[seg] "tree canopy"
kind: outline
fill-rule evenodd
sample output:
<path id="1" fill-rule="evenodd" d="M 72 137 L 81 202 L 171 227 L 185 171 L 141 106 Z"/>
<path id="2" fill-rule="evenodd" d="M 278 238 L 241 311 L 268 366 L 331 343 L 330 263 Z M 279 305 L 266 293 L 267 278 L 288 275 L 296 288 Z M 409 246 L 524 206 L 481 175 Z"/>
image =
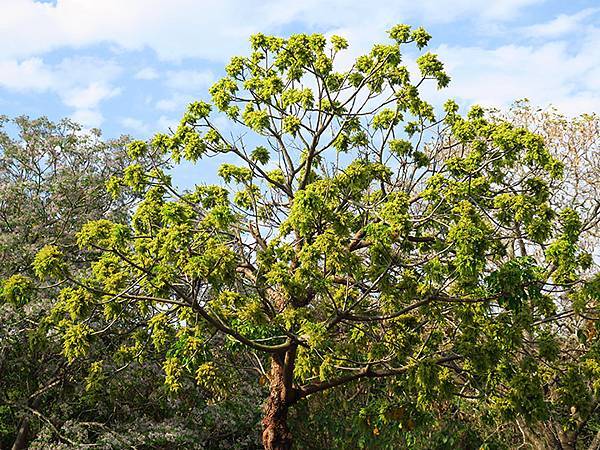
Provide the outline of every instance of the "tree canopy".
<path id="1" fill-rule="evenodd" d="M 597 225 L 597 214 L 582 214 L 588 207 L 557 200 L 566 164 L 551 153 L 542 136 L 522 123 L 512 122 L 475 106 L 462 116 L 456 103 L 448 100 L 439 114 L 422 96 L 423 85 L 444 88 L 450 80 L 437 56 L 423 51 L 431 37 L 425 30 L 398 24 L 389 31 L 389 40 L 349 63 L 342 57 L 348 45 L 343 37 L 299 34 L 284 38 L 259 34 L 252 37 L 250 54 L 232 58 L 224 77 L 209 89 L 213 101 L 191 103 L 175 132 L 128 144 L 130 165 L 108 182 L 108 190 L 118 199 L 126 190 L 142 197 L 131 217 L 107 217 L 87 222 L 76 236 L 80 250 L 95 256 L 88 266 L 72 270 L 62 244 L 50 243 L 38 253 L 32 265 L 38 277 L 65 283 L 51 315 L 63 338 L 63 354 L 71 364 L 89 354 L 95 342 L 118 327 L 126 342 L 115 353 L 124 361 L 135 361 L 148 341 L 162 361 L 166 386 L 175 394 L 193 381 L 208 391 L 234 390 L 244 378 L 235 364 L 248 364 L 268 391 L 264 408 L 262 441 L 265 449 L 289 449 L 294 441 L 288 422 L 289 410 L 331 390 L 366 383 L 386 388 L 374 391 L 384 420 L 399 422 L 399 429 L 414 429 L 421 414 L 455 398 L 478 400 L 478 405 L 493 414 L 527 424 L 548 419 L 559 408 L 557 438 L 564 449 L 575 447 L 577 423 L 586 422 L 597 407 L 600 369 L 596 332 L 600 281 L 592 269 L 594 259 L 579 237 Z M 186 161 L 203 168 L 210 157 L 221 162 L 216 184 L 200 179 L 189 189 L 180 190 L 173 182 L 168 168 Z M 564 331 L 572 317 L 586 320 L 585 350 Z M 29 283 L 14 276 L 4 283 L 4 297 L 17 302 Z M 410 421 L 404 417 L 402 400 L 414 408 Z M 98 377 L 106 364 L 100 358 L 92 364 Z"/>

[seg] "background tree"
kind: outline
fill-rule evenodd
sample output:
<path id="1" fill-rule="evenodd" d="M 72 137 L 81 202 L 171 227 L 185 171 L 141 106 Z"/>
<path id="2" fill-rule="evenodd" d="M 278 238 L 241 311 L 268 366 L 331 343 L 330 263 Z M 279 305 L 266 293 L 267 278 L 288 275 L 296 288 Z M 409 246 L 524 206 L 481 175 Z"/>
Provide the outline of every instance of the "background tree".
<path id="1" fill-rule="evenodd" d="M 287 39 L 255 34 L 250 56 L 233 58 L 224 77 L 210 89 L 214 106 L 233 121 L 230 130 L 216 128 L 211 106 L 201 101 L 191 104 L 174 135 L 157 134 L 151 143 L 135 142 L 129 146 L 132 159 L 154 153 L 195 162 L 214 156 L 224 161 L 218 171 L 222 184 L 199 184 L 180 193 L 164 170 L 134 164 L 110 184 L 115 194 L 122 185 L 145 195 L 130 222 L 103 220 L 87 223 L 77 237 L 81 248 L 102 252 L 85 276 L 77 276 L 62 265 L 60 251 L 51 245 L 40 252 L 34 264 L 38 274 L 67 279 L 85 288 L 73 300 L 86 306 L 62 323 L 68 358 L 77 358 L 107 327 L 99 325 L 97 305 L 112 305 L 127 316 L 142 315 L 156 350 L 164 352 L 165 383 L 175 392 L 192 376 L 203 387 L 235 383 L 235 372 L 219 365 L 207 343 L 219 336 L 222 346 L 250 363 L 268 379 L 269 395 L 264 407 L 263 442 L 265 449 L 290 449 L 292 437 L 287 423 L 289 408 L 307 397 L 341 386 L 390 377 L 389 389 L 398 396 L 411 396 L 419 409 L 456 395 L 475 396 L 493 391 L 498 407 L 509 413 L 519 408 L 537 415 L 542 394 L 536 385 L 524 383 L 523 373 L 536 373 L 536 358 L 516 358 L 529 340 L 540 344 L 546 335 L 538 326 L 557 314 L 553 294 L 566 286 L 580 286 L 579 271 L 591 263 L 591 257 L 577 246 L 582 220 L 572 208 L 556 212 L 549 200 L 552 180 L 560 176 L 563 166 L 550 155 L 541 137 L 523 128 L 487 118 L 478 106 L 461 118 L 453 101 L 446 104 L 444 117 L 436 119 L 431 106 L 420 98 L 419 87 L 430 80 L 442 88 L 450 81 L 437 57 L 427 52 L 416 59 L 419 75 L 412 81 L 400 48 L 412 43 L 421 50 L 431 37 L 422 29 L 399 25 L 390 30 L 391 44 L 378 44 L 349 67 L 340 67 L 335 58 L 348 44 L 335 35 L 329 44 L 322 35 L 294 35 Z M 581 308 L 588 308 L 591 297 L 581 294 Z M 538 260 L 520 245 L 535 247 Z"/>
<path id="2" fill-rule="evenodd" d="M 130 334 L 140 329 L 144 316 L 129 317 L 115 315 L 115 305 L 101 306 L 95 326 L 111 328 L 87 347 L 85 357 L 67 358 L 63 348 L 71 349 L 68 335 L 57 333 L 63 321 L 76 316 L 84 305 L 77 302 L 78 286 L 58 292 L 65 285 L 40 283 L 31 267 L 35 255 L 44 245 L 51 244 L 60 249 L 71 272 L 77 273 L 97 259 L 95 252 L 81 251 L 76 245 L 76 233 L 84 223 L 95 219 L 129 220 L 136 195 L 126 189 L 116 199 L 107 193 L 105 185 L 112 175 L 121 173 L 131 162 L 125 151 L 126 138 L 104 142 L 97 130 L 87 131 L 67 120 L 54 123 L 45 118 L 33 120 L 20 116 L 12 121 L 2 117 L 0 144 L 0 321 L 0 448 L 80 448 L 93 444 L 103 448 L 121 449 L 138 447 L 165 448 L 180 446 L 187 448 L 229 448 L 235 442 L 239 448 L 255 447 L 254 431 L 259 407 L 249 407 L 193 385 L 183 389 L 181 397 L 173 398 L 165 389 L 161 363 L 148 339 L 141 340 L 149 345 L 131 345 Z M 235 433 L 222 433 L 220 423 L 235 423 Z M 258 396 L 252 389 L 241 387 L 247 400 Z"/>
<path id="3" fill-rule="evenodd" d="M 522 371 L 523 383 L 543 393 L 537 413 L 533 415 L 525 408 L 512 408 L 511 414 L 495 417 L 490 423 L 500 424 L 507 435 L 513 430 L 515 446 L 519 440 L 530 448 L 540 449 L 547 448 L 567 449 L 578 448 L 596 449 L 600 446 L 598 381 L 598 302 L 600 295 L 598 288 L 600 197 L 600 167 L 598 163 L 599 121 L 597 116 L 584 114 L 576 118 L 568 119 L 553 109 L 545 110 L 535 109 L 526 101 L 521 101 L 508 113 L 491 112 L 499 120 L 508 120 L 515 125 L 526 127 L 542 136 L 550 152 L 564 164 L 563 177 L 552 181 L 548 203 L 556 210 L 568 208 L 576 211 L 581 220 L 579 245 L 595 257 L 588 270 L 582 275 L 585 283 L 572 282 L 551 291 L 555 314 L 535 323 L 538 340 L 527 335 L 522 350 L 514 356 L 513 367 L 526 358 L 535 358 L 534 370 Z M 538 261 L 544 260 L 541 250 L 520 237 L 518 227 L 514 226 L 519 247 Z M 513 209 L 528 214 L 517 202 Z M 497 412 L 484 406 L 480 409 L 489 413 Z"/>
<path id="4" fill-rule="evenodd" d="M 44 118 L 33 120 L 23 117 L 10 121 L 2 116 L 0 126 L 8 125 L 11 132 L 0 129 L 0 277 L 3 281 L 1 294 L 0 311 L 2 326 L 0 333 L 0 388 L 2 394 L 2 446 L 8 448 L 11 443 L 14 449 L 23 448 L 27 445 L 30 425 L 30 416 L 45 408 L 44 401 L 57 398 L 53 393 L 62 391 L 75 369 L 67 366 L 65 359 L 60 356 L 62 346 L 52 338 L 40 324 L 53 305 L 57 288 L 41 289 L 41 285 L 35 281 L 31 265 L 35 255 L 45 244 L 52 244 L 61 248 L 68 259 L 78 266 L 85 264 L 85 259 L 75 245 L 75 233 L 87 221 L 105 217 L 124 219 L 128 212 L 123 198 L 113 199 L 107 194 L 104 186 L 107 179 L 127 164 L 123 141 L 102 142 L 98 132 L 84 133 L 78 125 L 68 121 L 55 124 Z"/>
<path id="5" fill-rule="evenodd" d="M 570 120 L 554 110 L 535 109 L 526 101 L 520 101 L 507 113 L 489 111 L 494 121 L 506 121 L 539 134 L 554 157 L 560 160 L 563 166 L 563 176 L 550 181 L 548 192 L 548 202 L 555 211 L 574 211 L 578 218 L 578 245 L 586 251 L 580 255 L 588 260 L 583 265 L 588 269 L 577 277 L 556 283 L 556 273 L 552 283 L 547 283 L 545 289 L 555 313 L 533 322 L 531 330 L 523 336 L 522 347 L 505 361 L 501 371 L 495 372 L 501 387 L 495 394 L 484 397 L 484 402 L 472 410 L 476 417 L 488 416 L 490 426 L 482 428 L 499 427 L 508 436 L 512 433 L 514 446 L 521 444 L 534 449 L 554 448 L 561 449 L 584 448 L 596 449 L 600 444 L 598 429 L 598 345 L 596 336 L 598 329 L 598 302 L 600 295 L 598 288 L 598 272 L 600 203 L 599 196 L 600 168 L 597 161 L 599 135 L 598 116 L 584 114 Z M 555 263 L 546 260 L 558 246 L 566 246 L 565 241 L 559 241 L 548 246 L 537 246 L 523 233 L 517 217 L 535 213 L 518 195 L 512 198 L 511 212 L 516 216 L 502 223 L 512 229 L 513 250 L 535 260 L 537 265 L 550 264 L 549 271 L 557 270 Z M 539 393 L 525 400 L 514 396 L 515 389 L 511 385 L 515 379 L 530 391 Z M 527 168 L 514 173 L 520 177 L 528 177 Z"/>

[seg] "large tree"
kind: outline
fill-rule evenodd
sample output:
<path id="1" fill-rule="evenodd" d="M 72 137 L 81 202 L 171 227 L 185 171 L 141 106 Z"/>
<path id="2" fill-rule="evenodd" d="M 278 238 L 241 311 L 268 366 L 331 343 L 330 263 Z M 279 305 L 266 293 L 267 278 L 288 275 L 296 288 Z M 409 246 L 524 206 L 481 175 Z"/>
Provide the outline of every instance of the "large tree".
<path id="1" fill-rule="evenodd" d="M 143 316 L 156 348 L 164 350 L 166 383 L 175 391 L 191 376 L 204 386 L 218 386 L 229 379 L 207 345 L 215 340 L 253 364 L 269 387 L 262 423 L 265 449 L 289 449 L 293 441 L 287 422 L 289 408 L 303 399 L 340 386 L 390 377 L 392 388 L 422 404 L 456 395 L 471 396 L 493 387 L 504 410 L 537 406 L 519 373 L 534 370 L 536 359 L 524 357 L 508 380 L 495 376 L 527 342 L 546 343 L 545 322 L 557 313 L 553 293 L 565 286 L 581 287 L 579 271 L 592 261 L 577 245 L 583 223 L 574 209 L 556 210 L 549 201 L 552 180 L 561 175 L 562 164 L 550 155 L 540 135 L 503 121 L 491 120 L 476 106 L 463 118 L 454 102 L 447 102 L 442 117 L 436 118 L 433 107 L 421 98 L 419 89 L 428 82 L 444 88 L 450 81 L 437 57 L 429 52 L 418 56 L 413 74 L 402 59 L 425 47 L 431 37 L 422 29 L 399 24 L 389 31 L 391 43 L 374 45 L 371 51 L 347 65 L 338 57 L 348 45 L 342 37 L 298 34 L 285 39 L 261 34 L 251 37 L 251 55 L 232 58 L 226 76 L 211 87 L 212 103 L 192 102 L 174 134 L 157 134 L 151 142 L 133 142 L 129 148 L 132 159 L 158 154 L 178 164 L 182 159 L 206 167 L 208 157 L 220 160 L 220 183 L 206 184 L 201 179 L 190 189 L 179 191 L 166 170 L 134 164 L 109 184 L 115 194 L 123 185 L 145 196 L 130 222 L 103 220 L 88 223 L 77 236 L 80 247 L 101 252 L 85 277 L 74 275 L 62 263 L 59 248 L 47 246 L 33 264 L 39 275 L 66 279 L 85 288 L 71 303 L 86 305 L 63 322 L 67 355 L 76 359 L 106 328 L 95 315 L 94 305 L 112 305 L 121 314 Z M 582 293 L 581 309 L 592 300 Z M 225 115 L 232 126 L 218 127 Z M 499 394 L 510 389 L 509 401 Z"/>

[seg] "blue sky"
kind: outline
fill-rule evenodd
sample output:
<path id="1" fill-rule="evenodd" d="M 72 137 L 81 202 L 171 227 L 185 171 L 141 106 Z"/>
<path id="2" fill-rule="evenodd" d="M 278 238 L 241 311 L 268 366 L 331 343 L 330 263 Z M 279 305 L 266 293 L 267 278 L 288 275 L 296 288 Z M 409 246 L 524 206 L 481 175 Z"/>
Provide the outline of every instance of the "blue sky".
<path id="1" fill-rule="evenodd" d="M 600 5 L 595 1 L 494 0 L 398 0 L 392 1 L 292 0 L 265 1 L 213 0 L 0 0 L 0 114 L 37 116 L 46 115 L 53 119 L 70 117 L 89 127 L 100 127 L 106 136 L 114 137 L 122 133 L 144 138 L 175 123 L 189 101 L 207 97 L 207 89 L 222 73 L 222 68 L 231 56 L 246 52 L 248 35 L 258 31 L 282 35 L 298 32 L 318 32 L 344 35 L 351 43 L 350 55 L 357 55 L 367 50 L 372 43 L 385 39 L 385 31 L 397 22 L 425 27 L 433 36 L 429 49 L 439 54 L 452 77 L 451 87 L 442 91 L 429 93 L 435 103 L 451 96 L 465 106 L 473 103 L 503 107 L 525 96 L 541 108 L 553 104 L 568 115 L 586 112 L 600 112 Z"/>

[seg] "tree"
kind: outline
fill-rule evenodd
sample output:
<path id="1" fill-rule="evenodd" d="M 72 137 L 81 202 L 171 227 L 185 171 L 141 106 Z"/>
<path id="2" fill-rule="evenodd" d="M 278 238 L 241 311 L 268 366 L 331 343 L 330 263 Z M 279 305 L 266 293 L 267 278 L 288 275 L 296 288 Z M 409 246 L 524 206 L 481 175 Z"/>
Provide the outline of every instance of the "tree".
<path id="1" fill-rule="evenodd" d="M 552 295 L 555 313 L 535 324 L 540 338 L 536 340 L 526 337 L 523 347 L 512 363 L 515 368 L 522 358 L 536 359 L 534 369 L 520 374 L 524 383 L 541 393 L 536 414 L 530 418 L 531 411 L 515 409 L 512 414 L 496 416 L 493 421 L 503 427 L 507 436 L 512 434 L 514 447 L 520 443 L 535 449 L 555 448 L 560 449 L 583 448 L 596 449 L 600 446 L 599 417 L 599 351 L 597 338 L 599 313 L 598 304 L 600 293 L 598 289 L 599 273 L 598 257 L 600 230 L 600 170 L 597 159 L 599 139 L 599 116 L 583 114 L 570 120 L 553 109 L 545 110 L 535 109 L 525 100 L 516 103 L 509 113 L 490 112 L 499 120 L 507 120 L 516 125 L 526 127 L 542 136 L 550 152 L 564 164 L 563 176 L 551 182 L 548 201 L 554 210 L 569 208 L 575 210 L 581 220 L 579 246 L 597 256 L 586 272 L 581 274 L 580 280 L 553 290 Z M 521 246 L 541 263 L 543 259 L 539 249 L 524 242 Z M 479 410 L 496 413 L 485 400 Z"/>
<path id="2" fill-rule="evenodd" d="M 149 142 L 135 141 L 128 147 L 132 159 L 154 154 L 199 164 L 211 157 L 220 158 L 220 184 L 201 183 L 180 193 L 167 171 L 157 167 L 149 171 L 135 163 L 109 185 L 115 194 L 122 186 L 144 195 L 130 222 L 103 220 L 87 223 L 77 237 L 80 247 L 101 253 L 84 277 L 69 272 L 61 263 L 60 251 L 51 245 L 40 252 L 34 264 L 39 275 L 66 279 L 88 290 L 76 300 L 88 306 L 63 326 L 69 345 L 65 353 L 75 359 L 105 329 L 98 326 L 95 305 L 115 305 L 121 315 L 142 315 L 156 348 L 164 353 L 165 382 L 174 392 L 192 376 L 203 387 L 230 381 L 205 344 L 220 336 L 223 347 L 251 359 L 270 385 L 262 422 L 265 449 L 290 449 L 293 439 L 287 423 L 289 409 L 303 399 L 340 386 L 388 378 L 396 392 L 412 396 L 420 407 L 456 395 L 468 396 L 509 387 L 511 401 L 500 404 L 506 410 L 537 407 L 538 392 L 521 383 L 520 373 L 532 370 L 536 362 L 524 357 L 508 380 L 499 381 L 504 362 L 523 347 L 525 338 L 540 344 L 545 337 L 538 323 L 556 314 L 552 293 L 563 286 L 581 285 L 579 273 L 592 259 L 577 246 L 582 223 L 574 209 L 555 210 L 549 202 L 550 182 L 561 175 L 562 164 L 550 155 L 541 137 L 523 128 L 487 118 L 482 108 L 474 107 L 462 118 L 454 101 L 446 103 L 444 116 L 437 120 L 432 106 L 420 98 L 419 87 L 433 81 L 440 89 L 450 82 L 435 54 L 425 53 L 415 59 L 419 74 L 413 82 L 400 49 L 413 43 L 420 51 L 431 38 L 424 29 L 400 25 L 390 29 L 391 44 L 378 44 L 348 67 L 342 67 L 337 57 L 348 45 L 342 37 L 298 34 L 286 39 L 259 34 L 251 37 L 251 55 L 231 59 L 226 76 L 211 87 L 212 103 L 192 102 L 174 134 L 158 134 Z M 215 119 L 220 113 L 232 121 L 229 129 L 217 128 Z M 529 246 L 539 250 L 539 258 L 530 257 Z M 583 296 L 583 307 L 593 300 Z"/>
<path id="3" fill-rule="evenodd" d="M 128 214 L 127 197 L 112 198 L 106 193 L 105 184 L 109 177 L 128 164 L 124 140 L 103 142 L 98 132 L 84 133 L 79 126 L 69 121 L 53 123 L 45 118 L 33 120 L 21 116 L 11 121 L 0 116 L 0 276 L 2 283 L 0 294 L 0 314 L 2 325 L 0 332 L 0 387 L 2 402 L 0 421 L 3 429 L 0 442 L 15 449 L 25 448 L 30 437 L 30 415 L 38 412 L 55 391 L 62 392 L 66 402 L 65 385 L 78 369 L 66 366 L 66 360 L 61 356 L 62 346 L 43 326 L 44 319 L 55 302 L 56 286 L 45 289 L 36 281 L 31 265 L 36 254 L 46 243 L 61 247 L 73 270 L 85 264 L 85 257 L 75 246 L 75 234 L 86 221 L 107 217 L 123 220 Z M 7 123 L 15 129 L 16 133 L 8 133 L 4 128 Z"/>
<path id="4" fill-rule="evenodd" d="M 573 207 L 580 216 L 584 225 L 580 240 L 585 249 L 592 253 L 597 250 L 600 238 L 600 163 L 597 158 L 600 142 L 600 117 L 596 114 L 582 114 L 573 118 L 566 117 L 554 108 L 546 110 L 533 108 L 527 99 L 515 103 L 509 114 L 494 113 L 502 120 L 507 120 L 516 125 L 524 127 L 542 136 L 548 148 L 554 157 L 561 160 L 564 166 L 563 176 L 555 181 L 552 189 L 553 195 L 550 200 L 555 208 Z"/>
<path id="5" fill-rule="evenodd" d="M 505 372 L 518 371 L 521 356 L 534 357 L 538 363 L 536 369 L 521 373 L 528 378 L 527 386 L 538 384 L 543 396 L 540 409 L 535 417 L 528 416 L 529 409 L 513 410 L 511 414 L 497 406 L 499 397 L 510 401 L 510 393 L 494 388 L 466 398 L 460 396 L 434 404 L 425 409 L 416 408 L 411 396 L 390 389 L 389 382 L 354 386 L 324 398 L 313 399 L 293 416 L 292 424 L 301 441 L 300 448 L 344 448 L 361 445 L 366 448 L 499 448 L 561 449 L 574 447 L 595 450 L 600 445 L 598 398 L 595 372 L 591 368 L 597 357 L 596 340 L 598 311 L 597 302 L 590 302 L 584 310 L 576 309 L 579 287 L 574 286 L 552 298 L 558 310 L 556 315 L 545 318 L 545 325 L 537 330 L 546 333 L 544 344 L 546 353 L 551 343 L 554 353 L 548 361 L 535 347 L 536 341 L 528 341 L 512 360 L 504 358 Z M 579 238 L 580 245 L 591 253 L 598 254 L 600 171 L 595 156 L 598 152 L 599 125 L 598 116 L 585 114 L 571 119 L 567 118 L 554 109 L 537 109 L 525 100 L 517 102 L 507 113 L 488 109 L 487 116 L 501 123 L 506 121 L 539 134 L 552 155 L 563 163 L 563 176 L 552 181 L 549 202 L 556 211 L 569 207 L 576 210 L 582 221 L 582 231 Z M 597 259 L 584 275 L 590 281 L 598 271 Z M 450 151 L 433 146 L 431 152 Z"/>
<path id="6" fill-rule="evenodd" d="M 257 410 L 216 396 L 192 386 L 182 389 L 180 398 L 168 398 L 162 375 L 162 362 L 150 345 L 131 346 L 129 333 L 139 328 L 139 317 L 114 316 L 114 304 L 104 309 L 94 325 L 111 328 L 86 349 L 85 355 L 69 361 L 63 352 L 68 336 L 57 333 L 66 317 L 75 317 L 82 306 L 72 294 L 79 287 L 75 286 L 58 293 L 62 285 L 42 283 L 36 279 L 32 265 L 36 253 L 47 244 L 55 245 L 63 254 L 63 262 L 74 274 L 96 261 L 96 253 L 77 249 L 76 233 L 86 222 L 103 218 L 124 221 L 129 220 L 135 194 L 126 190 L 113 199 L 104 186 L 111 176 L 121 173 L 131 162 L 125 151 L 128 138 L 104 141 L 98 130 L 88 132 L 69 120 L 54 123 L 45 118 L 33 119 L 19 117 L 12 120 L 1 118 L 0 143 L 0 330 L 0 448 L 72 448 L 93 443 L 104 448 L 183 445 L 187 448 L 220 448 L 235 442 L 241 447 L 240 441 L 252 432 Z M 220 435 L 217 423 L 239 423 L 235 433 Z M 251 389 L 243 388 L 248 400 L 257 395 Z M 190 403 L 198 409 L 190 414 Z M 252 437 L 248 437 L 248 447 L 253 445 Z"/>

